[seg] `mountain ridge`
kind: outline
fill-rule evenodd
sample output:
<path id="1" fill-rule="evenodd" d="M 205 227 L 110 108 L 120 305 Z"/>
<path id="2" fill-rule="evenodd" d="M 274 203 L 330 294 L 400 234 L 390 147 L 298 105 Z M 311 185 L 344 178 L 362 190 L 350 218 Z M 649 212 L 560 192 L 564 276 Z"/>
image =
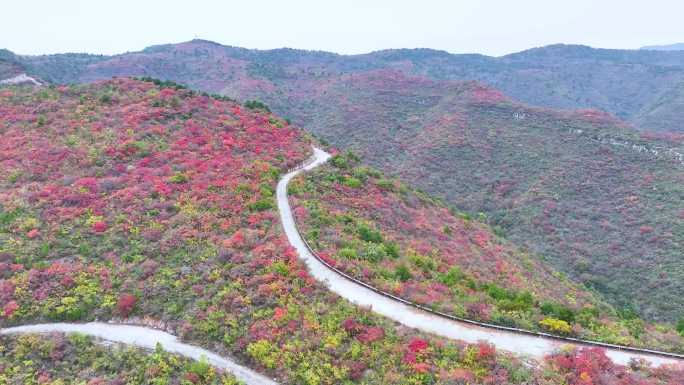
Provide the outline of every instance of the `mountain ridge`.
<path id="1" fill-rule="evenodd" d="M 164 71 L 161 62 L 151 66 L 119 72 L 102 69 L 106 62 L 110 70 L 129 61 L 141 61 L 141 55 L 183 54 L 237 60 L 246 60 L 255 68 L 283 71 L 290 69 L 317 68 L 321 71 L 346 73 L 383 68 L 399 68 L 407 72 L 439 80 L 480 80 L 523 102 L 537 106 L 563 109 L 596 108 L 612 113 L 646 131 L 684 131 L 684 117 L 666 114 L 660 117 L 659 124 L 649 124 L 652 120 L 643 117 L 640 112 L 654 110 L 662 99 L 662 94 L 672 93 L 675 85 L 684 81 L 684 51 L 664 51 L 599 49 L 581 45 L 557 44 L 534 48 L 498 57 L 475 54 L 454 54 L 444 51 L 425 48 L 381 50 L 362 54 L 346 55 L 328 52 L 285 48 L 262 50 L 228 46 L 212 41 L 196 39 L 179 43 L 154 45 L 137 52 L 130 52 L 114 55 L 65 54 L 32 56 L 15 56 L 24 66 L 28 74 L 58 83 L 80 82 L 106 78 L 110 75 L 151 75 L 172 80 L 184 80 Z M 170 63 L 181 58 L 171 56 L 163 59 Z M 200 80 L 201 74 L 195 74 L 195 81 Z"/>

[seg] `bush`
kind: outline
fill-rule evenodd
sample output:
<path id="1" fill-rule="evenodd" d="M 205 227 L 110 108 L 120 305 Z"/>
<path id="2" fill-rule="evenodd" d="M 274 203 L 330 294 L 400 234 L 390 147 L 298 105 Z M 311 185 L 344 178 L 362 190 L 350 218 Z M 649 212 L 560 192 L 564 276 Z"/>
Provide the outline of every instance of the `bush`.
<path id="1" fill-rule="evenodd" d="M 439 280 L 444 284 L 450 287 L 454 286 L 466 276 L 458 266 L 452 266 L 447 273 L 440 275 Z"/>
<path id="2" fill-rule="evenodd" d="M 399 247 L 396 243 L 396 242 L 389 241 L 384 243 L 385 253 L 386 251 L 387 255 L 394 259 L 396 259 L 400 257 L 400 252 Z"/>
<path id="3" fill-rule="evenodd" d="M 342 248 L 338 253 L 341 258 L 350 259 L 357 259 L 358 257 L 357 252 L 355 249 L 349 248 Z"/>
<path id="4" fill-rule="evenodd" d="M 244 103 L 245 107 L 252 110 L 262 110 L 267 112 L 271 112 L 270 108 L 264 103 L 260 101 L 256 100 L 249 100 Z"/>
<path id="5" fill-rule="evenodd" d="M 680 319 L 677 324 L 676 329 L 680 334 L 680 335 L 684 336 L 684 317 Z"/>
<path id="6" fill-rule="evenodd" d="M 404 265 L 400 265 L 396 267 L 395 272 L 395 277 L 400 280 L 400 281 L 405 282 L 411 279 L 413 277 L 412 276 L 409 269 Z"/>
<path id="7" fill-rule="evenodd" d="M 128 317 L 132 312 L 136 305 L 137 299 L 134 295 L 128 294 L 122 294 L 119 298 L 117 304 L 117 309 L 120 315 L 124 318 Z"/>
<path id="8" fill-rule="evenodd" d="M 381 233 L 378 231 L 370 228 L 370 226 L 364 223 L 360 223 L 362 224 L 357 225 L 357 231 L 361 239 L 367 242 L 381 243 L 383 240 Z"/>
<path id="9" fill-rule="evenodd" d="M 340 154 L 333 156 L 330 161 L 330 162 L 334 167 L 342 169 L 345 169 L 349 167 L 349 164 L 347 158 Z"/>
<path id="10" fill-rule="evenodd" d="M 388 179 L 378 179 L 376 182 L 377 187 L 383 190 L 392 191 L 396 190 L 395 189 L 395 185 L 393 181 Z"/>
<path id="11" fill-rule="evenodd" d="M 366 260 L 373 262 L 378 262 L 384 259 L 387 255 L 387 254 L 382 244 L 376 244 L 372 243 L 367 245 L 364 251 L 363 255 Z"/>
<path id="12" fill-rule="evenodd" d="M 348 176 L 344 178 L 344 180 L 343 184 L 346 186 L 353 188 L 358 188 L 362 186 L 362 183 L 360 179 L 353 177 Z"/>
<path id="13" fill-rule="evenodd" d="M 274 207 L 272 198 L 265 198 L 250 204 L 249 207 L 251 211 L 263 211 L 272 209 Z"/>
<path id="14" fill-rule="evenodd" d="M 575 314 L 573 310 L 561 304 L 550 302 L 544 302 L 540 307 L 542 314 L 556 318 L 571 323 L 575 321 Z"/>
<path id="15" fill-rule="evenodd" d="M 539 322 L 541 327 L 551 332 L 561 334 L 571 334 L 572 330 L 571 326 L 565 321 L 553 318 L 546 318 Z"/>

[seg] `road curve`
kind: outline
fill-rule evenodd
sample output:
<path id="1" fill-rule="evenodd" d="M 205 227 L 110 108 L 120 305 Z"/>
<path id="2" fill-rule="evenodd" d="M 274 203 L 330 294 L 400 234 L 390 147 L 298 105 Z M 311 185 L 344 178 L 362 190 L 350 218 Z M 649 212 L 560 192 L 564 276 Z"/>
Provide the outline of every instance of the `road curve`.
<path id="1" fill-rule="evenodd" d="M 377 313 L 409 327 L 450 339 L 474 343 L 485 341 L 494 345 L 500 349 L 530 357 L 538 360 L 566 345 L 587 346 L 580 343 L 570 343 L 556 339 L 479 326 L 446 318 L 417 308 L 390 298 L 350 280 L 329 268 L 313 255 L 298 232 L 287 196 L 287 184 L 296 176 L 302 172 L 312 169 L 326 162 L 331 156 L 324 151 L 314 147 L 314 153 L 311 161 L 303 167 L 292 171 L 283 176 L 277 187 L 277 203 L 285 233 L 289 241 L 297 251 L 300 257 L 306 264 L 312 276 L 326 285 L 330 290 L 357 305 L 370 308 Z M 626 365 L 633 358 L 644 359 L 657 366 L 662 364 L 679 363 L 683 361 L 654 354 L 639 353 L 617 349 L 606 348 L 606 353 L 615 363 Z"/>
<path id="2" fill-rule="evenodd" d="M 290 180 L 300 173 L 314 168 L 326 162 L 331 155 L 315 147 L 312 161 L 305 166 L 290 172 L 283 176 L 277 185 L 277 201 L 282 223 L 286 236 L 308 268 L 311 275 L 326 285 L 330 290 L 357 305 L 371 308 L 375 312 L 409 327 L 451 339 L 474 343 L 485 340 L 500 349 L 539 359 L 567 344 L 554 339 L 489 328 L 449 319 L 417 308 L 382 295 L 360 284 L 343 277 L 326 266 L 313 255 L 298 232 L 287 197 L 287 186 Z M 203 357 L 212 365 L 230 372 L 248 385 L 278 385 L 274 381 L 229 359 L 202 348 L 181 342 L 175 336 L 157 329 L 140 326 L 95 322 L 85 324 L 65 323 L 50 323 L 18 326 L 0 329 L 0 334 L 5 335 L 15 334 L 60 332 L 67 333 L 81 333 L 108 341 L 132 345 L 148 349 L 154 349 L 158 343 L 167 351 L 197 360 Z M 632 358 L 642 358 L 656 365 L 682 362 L 675 359 L 649 354 L 643 354 L 616 349 L 606 348 L 606 353 L 614 362 L 627 365 Z"/>
<path id="3" fill-rule="evenodd" d="M 67 333 L 80 333 L 99 338 L 103 340 L 137 346 L 148 349 L 154 349 L 158 342 L 166 351 L 178 354 L 191 359 L 198 360 L 204 357 L 208 363 L 218 368 L 226 370 L 248 385 L 278 385 L 274 381 L 262 375 L 227 358 L 222 357 L 208 350 L 181 342 L 175 336 L 160 330 L 140 326 L 94 322 L 82 324 L 62 323 L 54 323 L 27 325 L 0 329 L 0 334 L 7 335 L 11 334 L 44 333 L 60 332 Z"/>

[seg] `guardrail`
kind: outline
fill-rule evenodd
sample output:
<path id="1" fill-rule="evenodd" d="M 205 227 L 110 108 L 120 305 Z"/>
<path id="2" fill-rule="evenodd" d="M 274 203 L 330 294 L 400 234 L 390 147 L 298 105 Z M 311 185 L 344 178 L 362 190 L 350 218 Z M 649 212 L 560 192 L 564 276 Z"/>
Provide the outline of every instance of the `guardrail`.
<path id="1" fill-rule="evenodd" d="M 680 354 L 613 344 L 596 341 L 584 340 L 571 337 L 565 337 L 548 333 L 540 332 L 477 321 L 434 310 L 428 307 L 397 296 L 377 288 L 346 273 L 333 266 L 318 255 L 303 236 L 297 224 L 296 218 L 293 212 L 293 222 L 297 233 L 310 253 L 322 264 L 337 274 L 348 280 L 364 287 L 378 294 L 412 307 L 449 320 L 473 325 L 485 328 L 492 329 L 559 341 L 580 345 L 595 346 L 629 352 L 684 360 L 684 355 Z M 313 162 L 312 158 L 289 170 L 288 173 L 300 170 Z M 287 197 L 289 203 L 289 195 Z"/>

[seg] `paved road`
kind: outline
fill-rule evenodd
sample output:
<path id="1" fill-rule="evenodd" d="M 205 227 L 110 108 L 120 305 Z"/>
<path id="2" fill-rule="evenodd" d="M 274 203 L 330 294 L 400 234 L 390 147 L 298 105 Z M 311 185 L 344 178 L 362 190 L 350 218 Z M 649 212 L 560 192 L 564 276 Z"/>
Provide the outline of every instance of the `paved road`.
<path id="1" fill-rule="evenodd" d="M 331 155 L 315 147 L 313 161 L 303 168 L 286 174 L 279 182 L 277 188 L 277 199 L 283 227 L 290 243 L 296 248 L 301 259 L 306 263 L 312 276 L 325 283 L 328 288 L 342 297 L 358 305 L 371 308 L 374 312 L 387 317 L 406 326 L 439 336 L 471 343 L 486 341 L 500 349 L 540 359 L 558 349 L 562 344 L 555 340 L 482 327 L 447 319 L 396 301 L 381 295 L 365 287 L 344 278 L 328 268 L 312 255 L 297 231 L 287 196 L 287 186 L 290 180 L 303 171 L 312 169 L 326 162 Z M 0 334 L 42 333 L 59 332 L 69 333 L 76 332 L 114 342 L 128 344 L 153 350 L 158 342 L 165 350 L 196 360 L 205 357 L 210 364 L 233 373 L 239 379 L 249 385 L 278 385 L 274 381 L 229 359 L 202 348 L 181 342 L 173 335 L 156 329 L 139 326 L 93 322 L 84 324 L 60 323 L 27 325 L 0 329 Z M 655 365 L 680 362 L 676 360 L 653 355 L 632 353 L 613 349 L 606 349 L 607 354 L 615 363 L 626 364 L 633 358 L 643 358 Z"/>
<path id="2" fill-rule="evenodd" d="M 71 333 L 76 332 L 99 338 L 108 341 L 132 345 L 153 350 L 158 342 L 166 351 L 179 354 L 185 357 L 198 360 L 203 357 L 213 366 L 226 370 L 248 385 L 278 385 L 274 381 L 246 367 L 242 366 L 227 358 L 222 357 L 205 349 L 181 342 L 173 335 L 159 330 L 140 326 L 93 322 L 84 324 L 59 323 L 27 325 L 1 329 L 0 334 L 46 333 L 57 332 Z"/>
<path id="3" fill-rule="evenodd" d="M 309 251 L 297 230 L 287 195 L 287 186 L 290 180 L 302 172 L 316 167 L 324 163 L 330 158 L 329 154 L 314 147 L 313 161 L 305 167 L 288 173 L 279 182 L 277 188 L 277 201 L 282 223 L 288 240 L 296 249 L 301 259 L 306 263 L 312 276 L 324 283 L 332 291 L 357 305 L 371 308 L 375 312 L 409 327 L 451 339 L 474 343 L 485 340 L 500 349 L 539 359 L 557 350 L 566 343 L 553 339 L 482 327 L 441 317 L 384 296 L 341 276 L 323 264 Z M 614 362 L 627 365 L 632 358 L 643 358 L 655 365 L 682 362 L 678 360 L 655 355 L 634 353 L 615 349 L 606 349 L 607 354 Z"/>

